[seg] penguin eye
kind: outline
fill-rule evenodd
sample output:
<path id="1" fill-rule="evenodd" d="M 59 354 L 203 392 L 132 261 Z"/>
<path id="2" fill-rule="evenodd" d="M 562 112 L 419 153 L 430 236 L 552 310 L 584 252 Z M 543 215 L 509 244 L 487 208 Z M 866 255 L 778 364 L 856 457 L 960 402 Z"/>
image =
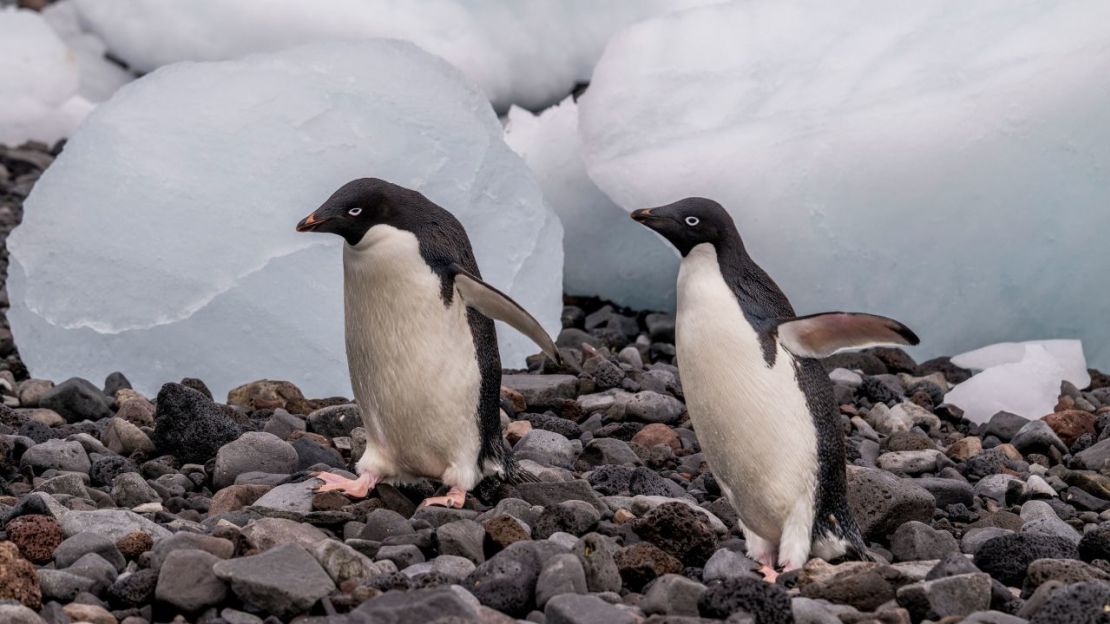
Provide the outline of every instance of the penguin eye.
<path id="1" fill-rule="evenodd" d="M 356 217 L 362 212 L 362 208 L 360 207 L 356 207 L 348 210 L 348 214 L 351 216 Z"/>
<path id="2" fill-rule="evenodd" d="M 698 225 L 700 223 L 700 219 L 695 216 L 687 216 L 685 219 L 685 223 L 689 226 L 693 227 Z"/>

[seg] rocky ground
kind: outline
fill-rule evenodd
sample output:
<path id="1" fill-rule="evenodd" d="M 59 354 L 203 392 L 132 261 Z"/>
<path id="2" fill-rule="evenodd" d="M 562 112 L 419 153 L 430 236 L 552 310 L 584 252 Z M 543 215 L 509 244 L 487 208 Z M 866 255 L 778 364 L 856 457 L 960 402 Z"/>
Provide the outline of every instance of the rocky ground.
<path id="1" fill-rule="evenodd" d="M 504 376 L 504 433 L 537 483 L 483 485 L 461 510 L 415 507 L 439 485 L 380 486 L 366 501 L 313 492 L 312 470 L 350 469 L 366 441 L 356 408 L 342 399 L 307 399 L 292 383 L 264 380 L 248 383 L 216 402 L 200 379 L 165 384 L 156 397 L 142 397 L 117 373 L 98 385 L 85 380 L 29 380 L 7 332 L 0 341 L 0 527 L 0 623 L 284 622 L 510 622 L 516 619 L 552 624 L 688 623 L 725 620 L 736 624 L 904 622 L 1022 623 L 1105 622 L 1110 600 L 1110 397 L 1110 378 L 1094 372 L 1092 388 L 1063 387 L 1056 413 L 1032 421 L 1002 412 L 980 427 L 943 402 L 945 389 L 969 375 L 942 358 L 918 365 L 900 350 L 883 349 L 838 356 L 825 362 L 836 388 L 849 453 L 850 504 L 879 562 L 811 562 L 771 585 L 760 578 L 735 527 L 735 515 L 705 465 L 687 415 L 674 355 L 672 317 L 621 311 L 594 301 L 569 301 L 559 342 L 568 363 L 559 370 L 536 358 L 533 370 Z M 48 149 L 0 150 L 0 225 L 5 233 L 19 220 L 22 199 L 51 156 Z"/>

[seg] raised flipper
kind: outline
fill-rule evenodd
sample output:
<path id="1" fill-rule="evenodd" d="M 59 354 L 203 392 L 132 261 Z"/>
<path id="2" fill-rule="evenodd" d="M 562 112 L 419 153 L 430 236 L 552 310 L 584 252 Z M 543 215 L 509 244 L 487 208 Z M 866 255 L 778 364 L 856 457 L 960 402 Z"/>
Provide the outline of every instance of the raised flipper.
<path id="1" fill-rule="evenodd" d="M 532 316 L 511 298 L 465 270 L 456 264 L 450 266 L 454 276 L 454 283 L 463 301 L 470 307 L 489 318 L 505 322 L 535 342 L 547 356 L 557 363 L 562 363 L 558 350 L 549 335 Z"/>
<path id="2" fill-rule="evenodd" d="M 810 358 L 824 358 L 844 349 L 858 349 L 877 346 L 918 345 L 919 339 L 909 328 L 891 318 L 861 313 L 829 312 L 786 320 L 779 323 L 777 328 L 779 341 L 784 347 L 796 356 Z"/>

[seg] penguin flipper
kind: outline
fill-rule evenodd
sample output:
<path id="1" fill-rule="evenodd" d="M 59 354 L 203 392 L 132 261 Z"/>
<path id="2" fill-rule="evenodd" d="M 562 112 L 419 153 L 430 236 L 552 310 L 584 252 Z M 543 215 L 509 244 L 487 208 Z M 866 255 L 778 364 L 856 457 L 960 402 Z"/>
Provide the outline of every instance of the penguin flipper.
<path id="1" fill-rule="evenodd" d="M 796 356 L 810 358 L 823 358 L 845 349 L 857 349 L 878 346 L 905 345 L 918 345 L 919 338 L 902 323 L 886 317 L 861 313 L 829 312 L 784 320 L 777 325 L 779 342 L 788 350 Z"/>
<path id="2" fill-rule="evenodd" d="M 511 298 L 467 271 L 457 264 L 452 264 L 450 268 L 454 276 L 455 286 L 465 304 L 491 319 L 503 321 L 531 339 L 541 350 L 557 364 L 561 364 L 561 357 L 552 339 L 535 318 Z"/>

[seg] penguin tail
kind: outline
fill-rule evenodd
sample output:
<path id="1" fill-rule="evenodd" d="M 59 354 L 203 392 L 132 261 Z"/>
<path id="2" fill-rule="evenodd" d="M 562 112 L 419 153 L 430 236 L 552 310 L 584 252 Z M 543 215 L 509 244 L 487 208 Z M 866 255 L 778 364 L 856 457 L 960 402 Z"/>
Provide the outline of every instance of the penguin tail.
<path id="1" fill-rule="evenodd" d="M 521 483 L 526 483 L 539 482 L 540 479 L 520 466 L 511 454 L 505 457 L 503 464 L 503 470 L 499 476 L 502 481 L 511 485 L 517 485 Z"/>

